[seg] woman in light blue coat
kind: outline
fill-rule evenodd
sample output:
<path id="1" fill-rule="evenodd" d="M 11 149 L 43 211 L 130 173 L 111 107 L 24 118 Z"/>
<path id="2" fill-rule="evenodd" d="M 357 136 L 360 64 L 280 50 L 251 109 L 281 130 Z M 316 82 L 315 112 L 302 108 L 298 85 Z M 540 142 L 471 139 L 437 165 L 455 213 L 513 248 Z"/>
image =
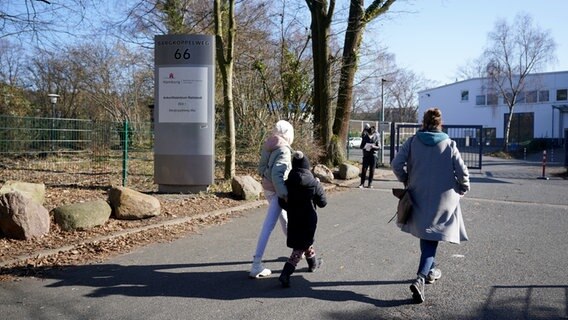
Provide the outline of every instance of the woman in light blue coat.
<path id="1" fill-rule="evenodd" d="M 419 303 L 424 302 L 424 283 L 432 283 L 441 277 L 441 271 L 435 267 L 435 257 L 439 241 L 445 241 L 453 243 L 459 243 L 468 239 L 464 224 L 459 199 L 468 192 L 470 188 L 468 170 L 462 159 L 455 142 L 446 133 L 442 132 L 442 114 L 438 108 L 427 109 L 424 115 L 422 129 L 414 136 L 406 141 L 400 148 L 391 165 L 392 169 L 398 180 L 407 185 L 413 202 L 413 211 L 407 223 L 401 226 L 402 231 L 410 233 L 420 239 L 421 255 L 416 279 L 410 287 L 415 301 Z"/>

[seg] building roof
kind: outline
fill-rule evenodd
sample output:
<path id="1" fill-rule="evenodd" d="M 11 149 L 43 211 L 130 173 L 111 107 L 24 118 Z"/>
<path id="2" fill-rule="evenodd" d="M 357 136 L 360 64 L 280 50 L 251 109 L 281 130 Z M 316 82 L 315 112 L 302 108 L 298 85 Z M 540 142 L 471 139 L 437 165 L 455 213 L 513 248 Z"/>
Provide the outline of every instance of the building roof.
<path id="1" fill-rule="evenodd" d="M 418 91 L 418 94 L 427 93 L 428 91 L 454 85 L 471 81 L 476 81 L 486 79 L 485 77 L 476 77 L 458 81 L 457 79 L 454 83 L 449 83 L 447 84 Z M 547 75 L 558 74 L 567 73 L 568 75 L 568 70 L 564 71 L 555 71 L 551 72 L 533 73 L 529 74 L 529 76 L 534 76 Z"/>

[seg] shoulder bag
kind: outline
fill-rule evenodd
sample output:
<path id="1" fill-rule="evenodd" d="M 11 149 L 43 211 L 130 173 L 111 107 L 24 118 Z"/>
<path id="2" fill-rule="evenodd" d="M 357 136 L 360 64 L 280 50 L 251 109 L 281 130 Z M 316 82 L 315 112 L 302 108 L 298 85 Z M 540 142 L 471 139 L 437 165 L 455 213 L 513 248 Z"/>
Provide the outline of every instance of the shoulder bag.
<path id="1" fill-rule="evenodd" d="M 405 188 L 393 188 L 392 191 L 393 195 L 399 199 L 397 210 L 395 214 L 389 221 L 389 223 L 394 220 L 395 216 L 397 219 L 397 224 L 403 225 L 406 224 L 409 218 L 412 213 L 413 207 L 413 202 L 409 191 L 408 190 L 408 184 L 405 184 Z M 410 176 L 410 164 L 412 144 L 414 136 L 412 137 L 409 145 L 409 150 L 407 160 L 407 182 Z"/>

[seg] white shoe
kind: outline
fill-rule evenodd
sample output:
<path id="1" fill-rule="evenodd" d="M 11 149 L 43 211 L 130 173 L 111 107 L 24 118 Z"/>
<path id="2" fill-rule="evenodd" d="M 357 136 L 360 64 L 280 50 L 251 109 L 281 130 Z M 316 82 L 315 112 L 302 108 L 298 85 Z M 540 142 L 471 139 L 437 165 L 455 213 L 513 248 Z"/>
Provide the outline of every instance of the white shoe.
<path id="1" fill-rule="evenodd" d="M 267 277 L 271 275 L 271 270 L 263 267 L 262 263 L 261 263 L 260 259 L 255 259 L 253 262 L 251 270 L 249 274 L 250 279 L 251 278 L 260 278 Z"/>
<path id="2" fill-rule="evenodd" d="M 441 278 L 441 270 L 437 268 L 432 268 L 429 272 L 426 278 L 425 282 L 429 284 L 431 284 L 435 282 L 437 280 Z"/>

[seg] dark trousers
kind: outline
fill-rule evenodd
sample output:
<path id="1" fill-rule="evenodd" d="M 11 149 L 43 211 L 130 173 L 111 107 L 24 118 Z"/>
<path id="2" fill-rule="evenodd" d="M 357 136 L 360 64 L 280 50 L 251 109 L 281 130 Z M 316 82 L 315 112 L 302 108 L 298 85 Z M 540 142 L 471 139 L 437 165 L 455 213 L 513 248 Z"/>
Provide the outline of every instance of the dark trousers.
<path id="1" fill-rule="evenodd" d="M 371 153 L 364 152 L 363 158 L 363 162 L 361 176 L 361 183 L 359 184 L 363 185 L 365 181 L 365 179 L 367 175 L 367 169 L 369 169 L 368 185 L 370 186 L 372 183 L 377 160 L 376 159 L 375 154 Z"/>

